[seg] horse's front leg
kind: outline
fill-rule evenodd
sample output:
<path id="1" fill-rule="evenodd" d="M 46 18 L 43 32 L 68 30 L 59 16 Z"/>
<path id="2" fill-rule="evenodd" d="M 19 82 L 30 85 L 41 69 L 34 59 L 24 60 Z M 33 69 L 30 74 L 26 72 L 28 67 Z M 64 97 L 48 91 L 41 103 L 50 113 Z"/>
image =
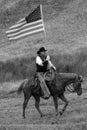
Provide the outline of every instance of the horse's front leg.
<path id="1" fill-rule="evenodd" d="M 54 104 L 56 115 L 57 117 L 58 113 L 58 102 L 57 95 L 54 95 L 53 98 Z"/>
<path id="2" fill-rule="evenodd" d="M 36 96 L 34 96 L 35 100 L 35 106 L 41 117 L 43 117 L 44 116 L 39 107 L 40 99 L 40 97 Z"/>
<path id="3" fill-rule="evenodd" d="M 60 111 L 60 115 L 62 115 L 66 109 L 68 105 L 68 102 L 64 95 L 63 95 L 59 97 L 61 98 L 60 99 L 65 102 L 65 104 L 61 112 Z"/>

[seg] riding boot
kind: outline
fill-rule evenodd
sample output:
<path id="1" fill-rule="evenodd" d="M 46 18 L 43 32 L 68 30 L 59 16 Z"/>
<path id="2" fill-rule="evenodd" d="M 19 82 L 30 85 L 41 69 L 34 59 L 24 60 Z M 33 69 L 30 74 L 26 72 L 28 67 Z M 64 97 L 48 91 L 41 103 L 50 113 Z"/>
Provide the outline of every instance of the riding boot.
<path id="1" fill-rule="evenodd" d="M 49 99 L 50 95 L 50 93 L 45 82 L 46 81 L 42 81 L 41 83 L 41 87 L 44 94 L 43 97 L 45 99 Z"/>

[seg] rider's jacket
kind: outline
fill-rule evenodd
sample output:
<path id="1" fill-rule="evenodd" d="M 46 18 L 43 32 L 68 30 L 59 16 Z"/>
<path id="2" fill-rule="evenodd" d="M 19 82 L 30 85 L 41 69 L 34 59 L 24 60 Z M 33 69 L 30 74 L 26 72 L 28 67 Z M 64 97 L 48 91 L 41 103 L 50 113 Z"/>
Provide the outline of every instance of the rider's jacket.
<path id="1" fill-rule="evenodd" d="M 45 72 L 52 67 L 52 68 L 56 70 L 55 66 L 53 65 L 50 59 L 50 58 L 49 54 L 48 56 L 46 56 L 45 60 L 42 60 L 40 56 L 38 55 L 37 54 L 36 61 L 36 66 L 37 70 L 35 71 L 40 72 Z"/>

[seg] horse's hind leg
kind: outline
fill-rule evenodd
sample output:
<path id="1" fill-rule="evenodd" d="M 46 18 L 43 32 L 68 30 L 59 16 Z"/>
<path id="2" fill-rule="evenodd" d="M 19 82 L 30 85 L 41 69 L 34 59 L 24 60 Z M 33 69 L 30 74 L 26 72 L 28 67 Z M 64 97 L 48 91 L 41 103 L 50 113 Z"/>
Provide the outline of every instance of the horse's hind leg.
<path id="1" fill-rule="evenodd" d="M 66 109 L 68 105 L 68 102 L 64 95 L 63 95 L 59 97 L 61 98 L 60 99 L 65 102 L 65 104 L 61 112 L 60 111 L 60 115 L 62 115 Z"/>
<path id="2" fill-rule="evenodd" d="M 36 96 L 34 96 L 35 100 L 35 106 L 41 117 L 43 117 L 43 113 L 41 111 L 39 107 L 40 99 L 40 97 Z"/>
<path id="3" fill-rule="evenodd" d="M 30 92 L 27 96 L 24 92 L 24 96 L 23 109 L 23 118 L 25 118 L 25 110 L 27 106 L 29 100 L 31 96 Z"/>
<path id="4" fill-rule="evenodd" d="M 56 114 L 57 117 L 58 113 L 58 102 L 57 95 L 53 96 L 54 103 Z"/>

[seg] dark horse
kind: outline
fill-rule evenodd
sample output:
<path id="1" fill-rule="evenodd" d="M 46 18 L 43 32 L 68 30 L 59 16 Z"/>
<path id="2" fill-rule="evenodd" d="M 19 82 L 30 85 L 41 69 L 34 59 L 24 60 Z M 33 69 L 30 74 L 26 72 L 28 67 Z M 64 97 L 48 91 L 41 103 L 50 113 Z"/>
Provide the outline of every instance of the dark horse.
<path id="1" fill-rule="evenodd" d="M 64 93 L 66 89 L 67 86 L 73 83 L 73 88 L 72 92 L 76 92 L 79 97 L 82 93 L 82 88 L 81 84 L 83 80 L 82 81 L 82 76 L 79 75 L 74 73 L 55 73 L 55 77 L 54 80 L 50 81 L 46 81 L 48 87 L 52 97 L 53 97 L 54 104 L 56 113 L 57 116 L 58 114 L 58 98 L 60 98 L 63 102 L 64 100 L 65 104 L 61 112 L 59 113 L 62 115 L 66 108 L 68 104 L 68 102 L 64 95 Z M 30 80 L 27 79 L 22 82 L 18 90 L 17 89 L 18 94 L 22 92 L 23 90 L 24 96 L 23 111 L 23 116 L 25 119 L 25 110 L 28 102 L 31 96 L 33 96 L 35 99 L 35 106 L 39 113 L 40 113 L 41 117 L 43 116 L 43 115 L 39 107 L 40 100 L 40 96 L 41 98 L 43 94 L 40 86 L 39 81 L 36 86 L 34 83 L 34 81 L 32 77 Z"/>

